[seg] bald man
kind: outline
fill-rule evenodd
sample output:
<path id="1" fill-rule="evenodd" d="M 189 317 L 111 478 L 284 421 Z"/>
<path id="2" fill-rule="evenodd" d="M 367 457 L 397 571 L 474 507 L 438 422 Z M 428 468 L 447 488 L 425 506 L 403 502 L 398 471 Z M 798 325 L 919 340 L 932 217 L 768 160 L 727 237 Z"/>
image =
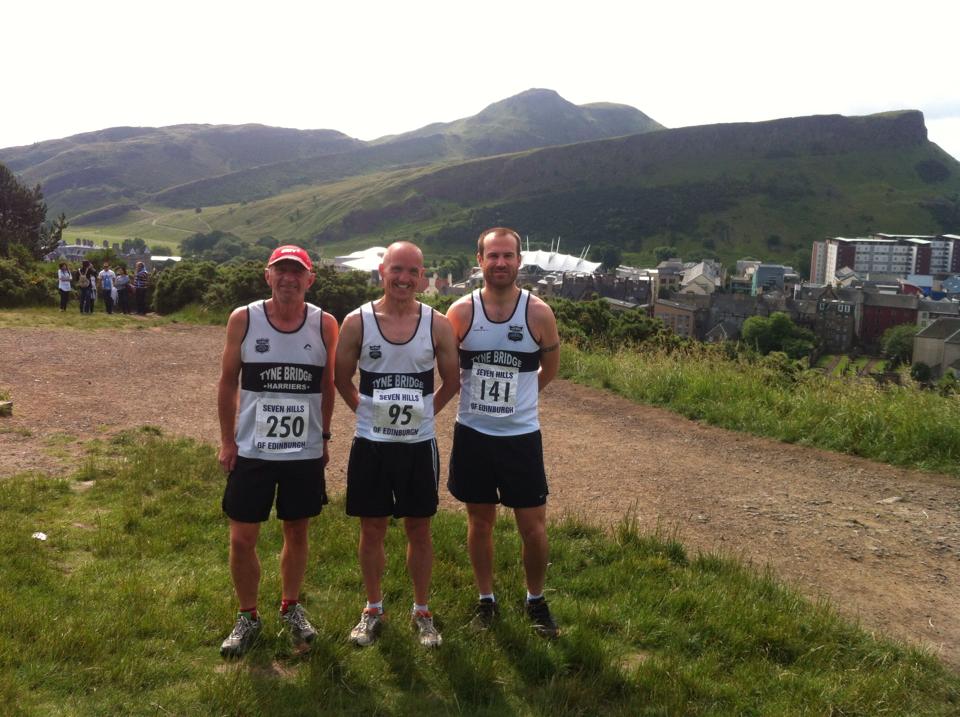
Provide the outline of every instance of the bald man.
<path id="1" fill-rule="evenodd" d="M 422 251 L 410 242 L 391 243 L 379 267 L 384 293 L 381 298 L 360 307 L 345 318 L 339 338 L 335 368 L 336 388 L 358 419 L 348 464 L 346 514 L 360 518 L 358 557 L 368 600 L 359 621 L 350 634 L 350 641 L 363 648 L 375 642 L 383 626 L 382 576 L 385 564 L 384 542 L 390 516 L 402 518 L 408 542 L 406 562 L 414 593 L 412 621 L 423 647 L 439 647 L 442 639 L 433 622 L 428 602 L 433 556 L 430 522 L 438 507 L 439 464 L 434 429 L 434 417 L 459 389 L 458 353 L 454 334 L 446 317 L 415 299 L 425 275 Z M 434 366 L 439 372 L 440 384 L 434 391 Z M 359 388 L 352 382 L 359 366 Z"/>

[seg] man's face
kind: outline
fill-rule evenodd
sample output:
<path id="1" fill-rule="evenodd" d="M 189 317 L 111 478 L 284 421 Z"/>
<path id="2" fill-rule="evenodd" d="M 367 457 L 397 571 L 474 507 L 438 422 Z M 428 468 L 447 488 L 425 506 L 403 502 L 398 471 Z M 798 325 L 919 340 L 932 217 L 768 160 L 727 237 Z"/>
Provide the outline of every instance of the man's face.
<path id="1" fill-rule="evenodd" d="M 389 249 L 379 269 L 384 290 L 385 296 L 400 301 L 413 299 L 421 288 L 421 283 L 424 272 L 422 253 L 415 246 L 400 246 Z"/>
<path id="2" fill-rule="evenodd" d="M 109 263 L 104 263 L 103 266 L 103 270 L 109 270 Z"/>
<path id="3" fill-rule="evenodd" d="M 265 278 L 272 291 L 272 295 L 274 299 L 281 302 L 290 301 L 303 301 L 307 291 L 315 279 L 315 275 L 298 262 L 291 260 L 282 260 L 265 269 Z"/>
<path id="4" fill-rule="evenodd" d="M 511 235 L 495 235 L 491 233 L 484 237 L 483 241 L 484 251 L 483 255 L 478 255 L 478 263 L 482 270 L 485 285 L 497 288 L 504 288 L 515 284 L 520 266 L 520 256 L 517 250 L 517 239 Z"/>

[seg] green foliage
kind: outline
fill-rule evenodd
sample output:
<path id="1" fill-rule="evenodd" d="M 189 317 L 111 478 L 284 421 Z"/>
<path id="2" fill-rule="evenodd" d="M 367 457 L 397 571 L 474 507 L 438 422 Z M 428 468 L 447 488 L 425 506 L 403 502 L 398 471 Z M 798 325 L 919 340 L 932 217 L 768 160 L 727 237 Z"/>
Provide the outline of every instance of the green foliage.
<path id="1" fill-rule="evenodd" d="M 49 232 L 44 231 L 46 207 L 40 185 L 30 189 L 20 183 L 12 172 L 4 165 L 0 163 L 0 257 L 11 257 L 12 245 L 18 245 L 24 248 L 33 259 L 40 259 L 55 247 L 59 238 L 53 239 Z"/>
<path id="2" fill-rule="evenodd" d="M 911 365 L 910 371 L 910 375 L 912 379 L 920 383 L 925 383 L 931 380 L 932 374 L 932 370 L 930 366 L 922 362 L 916 362 Z"/>
<path id="3" fill-rule="evenodd" d="M 8 259 L 0 258 L 0 306 L 4 308 L 52 304 L 56 293 L 56 264 L 35 263 L 20 257 L 17 259 Z"/>
<path id="4" fill-rule="evenodd" d="M 673 246 L 659 246 L 653 250 L 655 261 L 658 264 L 671 258 L 679 256 L 679 250 Z"/>
<path id="5" fill-rule="evenodd" d="M 793 359 L 799 359 L 809 355 L 815 344 L 815 335 L 810 331 L 798 326 L 784 312 L 775 312 L 770 317 L 752 316 L 745 320 L 741 333 L 743 343 L 764 355 L 774 351 L 782 352 Z"/>
<path id="6" fill-rule="evenodd" d="M 264 278 L 264 262 L 249 261 L 220 264 L 210 261 L 192 261 L 184 260 L 157 273 L 155 284 L 155 305 L 157 313 L 168 314 L 194 304 L 209 312 L 224 312 L 259 299 L 269 298 L 270 292 Z M 379 291 L 369 286 L 365 275 L 357 272 L 338 272 L 328 267 L 316 268 L 317 279 L 307 293 L 306 300 L 317 304 L 340 319 L 365 301 L 379 295 Z"/>
<path id="7" fill-rule="evenodd" d="M 246 241 L 231 233 L 218 230 L 214 230 L 208 233 L 198 233 L 184 240 L 181 244 L 181 251 L 183 255 L 201 261 L 213 261 L 219 263 L 224 263 L 229 261 L 238 262 L 249 260 L 265 263 L 276 244 L 276 240 L 271 237 L 264 237 L 253 243 Z M 272 240 L 274 246 L 269 246 Z"/>
<path id="8" fill-rule="evenodd" d="M 960 699 L 960 680 L 930 655 L 871 635 L 842 620 L 825 604 L 812 605 L 768 574 L 711 554 L 691 556 L 678 541 L 643 533 L 627 516 L 613 533 L 574 519 L 549 524 L 551 606 L 565 630 L 560 640 L 547 643 L 534 635 L 511 599 L 503 600 L 499 622 L 487 634 L 474 635 L 464 629 L 477 594 L 464 546 L 466 522 L 462 514 L 442 510 L 432 521 L 435 560 L 431 600 L 445 635 L 442 649 L 430 653 L 419 648 L 402 619 L 410 601 L 402 526 L 392 524 L 386 536 L 385 602 L 393 615 L 375 649 L 356 650 L 344 638 L 363 604 L 356 555 L 357 520 L 347 517 L 338 496 L 310 526 L 311 565 L 300 597 L 320 633 L 309 655 L 294 652 L 278 623 L 280 529 L 277 520 L 265 523 L 260 535 L 263 633 L 258 644 L 239 663 L 222 663 L 216 649 L 233 620 L 235 606 L 228 565 L 226 521 L 220 509 L 223 480 L 213 447 L 161 437 L 159 429 L 147 426 L 95 446 L 80 468 L 68 478 L 0 475 L 0 573 L 9 589 L 0 592 L 5 629 L 0 644 L 0 702 L 16 715 L 288 715 L 391 714 L 642 715 L 956 714 Z M 505 586 L 523 586 L 519 535 L 512 519 L 502 518 L 495 532 L 496 574 Z M 40 528 L 50 536 L 43 543 L 29 536 Z M 87 490 L 71 489 L 80 480 Z"/>
<path id="9" fill-rule="evenodd" d="M 849 376 L 840 382 L 817 371 L 805 370 L 782 354 L 774 353 L 761 359 L 746 353 L 731 358 L 721 346 L 692 343 L 679 350 L 633 348 L 615 351 L 586 351 L 567 345 L 561 355 L 561 377 L 608 389 L 636 401 L 667 407 L 685 416 L 731 429 L 861 456 L 893 464 L 960 475 L 960 400 L 907 386 L 879 386 L 872 379 Z"/>
<path id="10" fill-rule="evenodd" d="M 570 341 L 586 346 L 614 348 L 644 344 L 672 347 L 682 345 L 686 342 L 666 329 L 661 321 L 648 317 L 642 310 L 614 311 L 608 302 L 599 299 L 577 302 L 559 298 L 550 298 L 548 302 L 554 311 L 561 337 L 566 342 Z"/>
<path id="11" fill-rule="evenodd" d="M 883 334 L 881 340 L 882 352 L 895 364 L 909 364 L 912 359 L 913 346 L 914 338 L 919 329 L 915 324 L 901 324 L 887 329 Z"/>

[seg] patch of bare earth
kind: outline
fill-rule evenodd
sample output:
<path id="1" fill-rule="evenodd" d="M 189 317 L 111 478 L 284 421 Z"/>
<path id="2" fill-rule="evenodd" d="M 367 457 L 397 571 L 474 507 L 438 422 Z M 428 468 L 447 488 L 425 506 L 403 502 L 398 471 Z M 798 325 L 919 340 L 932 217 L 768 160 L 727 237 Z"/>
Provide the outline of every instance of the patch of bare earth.
<path id="1" fill-rule="evenodd" d="M 811 598 L 825 597 L 864 627 L 926 646 L 956 668 L 960 661 L 960 481 L 947 476 L 900 469 L 865 460 L 745 435 L 695 423 L 660 409 L 636 405 L 618 397 L 558 380 L 542 395 L 542 420 L 553 517 L 568 512 L 610 526 L 632 511 L 643 529 L 674 531 L 692 550 L 716 551 L 768 566 Z M 86 440 L 144 424 L 160 426 L 165 433 L 218 441 L 215 397 L 224 330 L 210 327 L 163 326 L 144 330 L 81 332 L 68 330 L 0 329 L 0 385 L 13 390 L 14 417 L 0 419 L 0 476 L 26 471 L 69 473 Z M 353 417 L 338 400 L 327 485 L 333 493 L 342 491 Z M 452 409 L 446 410 L 438 422 L 440 450 L 445 464 L 451 440 Z M 443 490 L 442 506 L 460 508 Z"/>

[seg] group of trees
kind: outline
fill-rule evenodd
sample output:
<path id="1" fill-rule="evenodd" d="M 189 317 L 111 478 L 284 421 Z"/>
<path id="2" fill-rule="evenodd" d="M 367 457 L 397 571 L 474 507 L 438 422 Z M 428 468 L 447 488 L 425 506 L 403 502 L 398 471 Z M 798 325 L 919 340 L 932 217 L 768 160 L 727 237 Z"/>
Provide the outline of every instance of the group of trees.
<path id="1" fill-rule="evenodd" d="M 57 219 L 47 223 L 46 216 L 47 208 L 40 185 L 30 188 L 22 184 L 5 165 L 0 164 L 0 256 L 27 259 L 39 259 L 54 249 L 58 244 L 68 224 L 65 214 L 61 213 Z"/>

